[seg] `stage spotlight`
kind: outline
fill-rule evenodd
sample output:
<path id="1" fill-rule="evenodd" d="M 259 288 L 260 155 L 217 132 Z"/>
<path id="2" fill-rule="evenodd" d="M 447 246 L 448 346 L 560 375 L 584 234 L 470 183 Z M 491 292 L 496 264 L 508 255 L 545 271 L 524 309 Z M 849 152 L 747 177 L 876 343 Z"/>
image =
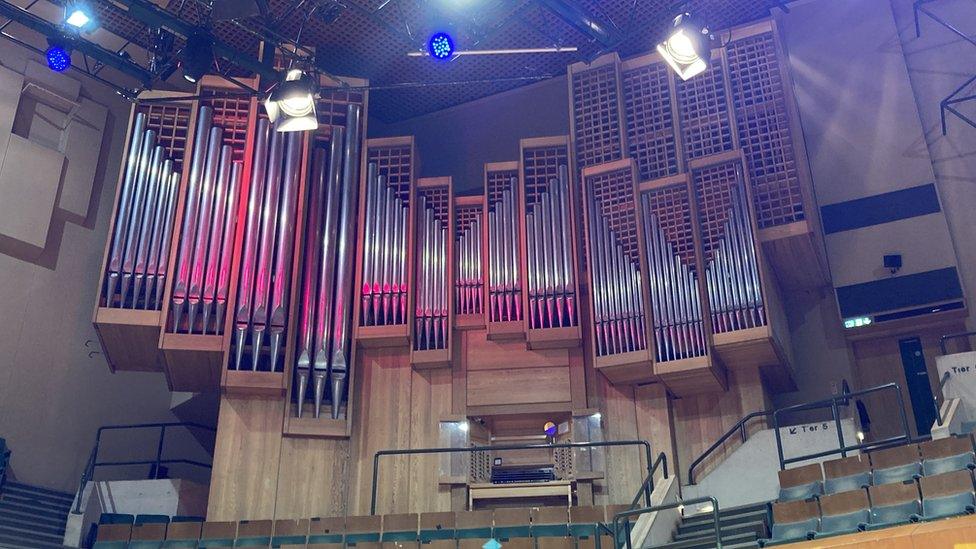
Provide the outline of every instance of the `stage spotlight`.
<path id="1" fill-rule="evenodd" d="M 213 50 L 213 41 L 206 33 L 199 31 L 190 35 L 187 39 L 183 51 L 182 67 L 184 79 L 192 83 L 196 83 L 202 77 L 210 72 L 213 62 L 214 55 Z"/>
<path id="2" fill-rule="evenodd" d="M 93 30 L 95 26 L 95 18 L 93 13 L 88 4 L 78 1 L 65 4 L 64 17 L 64 21 L 68 28 L 78 32 L 85 32 Z"/>
<path id="3" fill-rule="evenodd" d="M 71 65 L 70 51 L 64 46 L 58 43 L 50 42 L 46 54 L 46 58 L 48 66 L 53 72 L 65 72 Z"/>
<path id="4" fill-rule="evenodd" d="M 303 131 L 315 130 L 318 126 L 318 121 L 315 110 L 315 96 L 317 89 L 314 79 L 299 69 L 292 69 L 287 72 L 285 79 L 271 93 L 265 103 L 265 107 L 271 120 L 275 125 L 276 130 L 280 132 Z"/>
<path id="5" fill-rule="evenodd" d="M 446 60 L 451 58 L 455 52 L 455 45 L 453 40 L 450 35 L 444 32 L 438 32 L 430 36 L 427 44 L 428 54 L 433 58 L 439 60 Z"/>
<path id="6" fill-rule="evenodd" d="M 707 70 L 710 62 L 713 36 L 705 25 L 697 21 L 688 13 L 682 13 L 673 20 L 668 36 L 665 41 L 657 45 L 657 51 L 682 80 L 687 80 Z"/>

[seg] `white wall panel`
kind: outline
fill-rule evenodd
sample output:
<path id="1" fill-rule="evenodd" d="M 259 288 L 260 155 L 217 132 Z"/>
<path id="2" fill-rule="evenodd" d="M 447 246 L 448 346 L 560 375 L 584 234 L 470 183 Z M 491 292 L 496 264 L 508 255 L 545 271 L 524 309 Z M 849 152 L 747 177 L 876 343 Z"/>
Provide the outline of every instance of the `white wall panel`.
<path id="1" fill-rule="evenodd" d="M 16 135 L 11 135 L 0 172 L 0 234 L 7 236 L 40 248 L 45 246 L 57 195 L 65 158 L 60 152 L 42 146 Z"/>

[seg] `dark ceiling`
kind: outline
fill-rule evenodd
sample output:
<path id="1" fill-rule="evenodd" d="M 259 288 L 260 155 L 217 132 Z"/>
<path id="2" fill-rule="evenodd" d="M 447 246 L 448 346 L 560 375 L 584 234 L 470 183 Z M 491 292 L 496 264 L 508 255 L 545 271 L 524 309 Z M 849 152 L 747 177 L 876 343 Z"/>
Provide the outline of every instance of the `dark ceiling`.
<path id="1" fill-rule="evenodd" d="M 569 0 L 611 29 L 617 43 L 609 49 L 558 17 L 537 0 L 269 0 L 270 18 L 256 16 L 236 22 L 222 21 L 213 25 L 216 38 L 255 56 L 259 38 L 243 29 L 263 27 L 294 41 L 304 20 L 301 45 L 315 48 L 320 65 L 334 74 L 367 78 L 375 88 L 370 95 L 370 114 L 385 122 L 394 122 L 435 111 L 527 84 L 534 78 L 564 74 L 568 64 L 592 58 L 607 49 L 617 50 L 623 58 L 650 50 L 673 14 L 673 0 Z M 578 53 L 559 53 L 462 56 L 447 62 L 437 62 L 425 57 L 408 57 L 406 52 L 422 48 L 432 31 L 450 28 L 460 49 L 503 49 L 576 45 Z M 703 16 L 712 29 L 722 29 L 766 17 L 772 7 L 781 5 L 783 0 L 692 0 L 686 4 L 692 12 Z M 103 28 L 141 45 L 145 43 L 146 27 L 110 3 L 101 3 L 100 8 Z M 208 17 L 208 9 L 202 0 L 167 0 L 164 7 L 195 25 Z"/>

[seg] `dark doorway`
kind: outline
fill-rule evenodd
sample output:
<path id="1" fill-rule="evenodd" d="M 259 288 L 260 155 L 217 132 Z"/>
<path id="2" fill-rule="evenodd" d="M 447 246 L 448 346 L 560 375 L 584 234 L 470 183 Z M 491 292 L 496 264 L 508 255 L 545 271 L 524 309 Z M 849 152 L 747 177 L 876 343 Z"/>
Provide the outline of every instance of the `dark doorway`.
<path id="1" fill-rule="evenodd" d="M 918 435 L 930 435 L 931 427 L 936 418 L 937 413 L 920 338 L 916 337 L 899 340 L 900 352 L 915 420 Z"/>

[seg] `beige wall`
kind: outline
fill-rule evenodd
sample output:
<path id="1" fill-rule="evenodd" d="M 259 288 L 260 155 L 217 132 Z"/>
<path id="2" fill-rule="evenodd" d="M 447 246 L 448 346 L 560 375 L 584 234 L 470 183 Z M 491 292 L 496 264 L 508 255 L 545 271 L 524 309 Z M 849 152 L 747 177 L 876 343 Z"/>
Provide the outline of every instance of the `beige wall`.
<path id="1" fill-rule="evenodd" d="M 13 452 L 11 472 L 18 480 L 60 490 L 74 490 L 93 443 L 96 429 L 101 425 L 176 420 L 169 411 L 170 397 L 164 378 L 158 374 L 111 374 L 101 353 L 88 358 L 89 350 L 100 350 L 91 319 L 108 222 L 120 161 L 129 107 L 114 92 L 77 74 L 67 73 L 82 80 L 83 94 L 109 107 L 109 116 L 93 194 L 86 219 L 69 221 L 57 211 L 45 249 L 38 257 L 24 257 L 18 248 L 0 244 L 0 432 Z M 0 64 L 21 73 L 30 53 L 8 41 L 0 41 Z M 141 455 L 152 454 L 153 446 Z"/>

